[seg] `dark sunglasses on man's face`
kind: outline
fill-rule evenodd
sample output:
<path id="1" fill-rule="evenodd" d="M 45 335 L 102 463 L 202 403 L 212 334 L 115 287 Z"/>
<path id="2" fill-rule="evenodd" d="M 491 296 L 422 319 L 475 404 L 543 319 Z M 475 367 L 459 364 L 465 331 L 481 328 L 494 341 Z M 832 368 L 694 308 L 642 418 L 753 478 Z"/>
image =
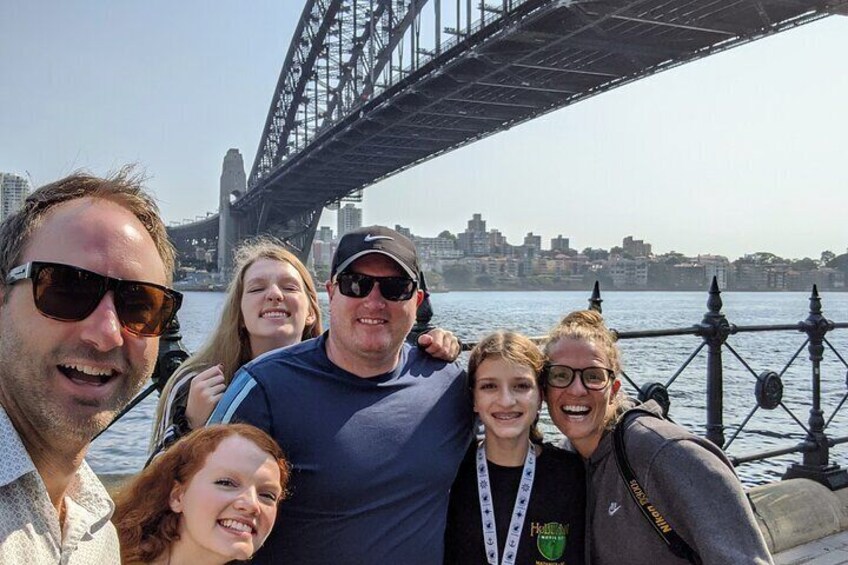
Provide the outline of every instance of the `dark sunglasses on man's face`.
<path id="1" fill-rule="evenodd" d="M 556 388 L 567 388 L 572 384 L 576 376 L 579 375 L 583 385 L 586 389 L 599 391 L 605 389 L 614 377 L 614 372 L 610 369 L 596 366 L 579 369 L 564 365 L 550 364 L 545 364 L 544 371 L 545 382 L 550 386 Z"/>
<path id="2" fill-rule="evenodd" d="M 9 273 L 5 282 L 11 285 L 23 280 L 32 279 L 34 305 L 44 316 L 61 321 L 80 321 L 92 314 L 108 291 L 113 291 L 115 308 L 122 327 L 134 335 L 145 337 L 155 337 L 163 333 L 181 305 L 182 297 L 180 293 L 169 288 L 152 283 L 112 278 L 73 266 L 55 263 L 34 261 L 14 268 Z"/>
<path id="3" fill-rule="evenodd" d="M 354 298 L 363 298 L 369 295 L 376 282 L 383 298 L 390 301 L 405 301 L 411 299 L 415 294 L 417 287 L 416 281 L 407 277 L 389 276 L 374 276 L 351 272 L 344 272 L 336 276 L 336 283 L 342 295 Z"/>

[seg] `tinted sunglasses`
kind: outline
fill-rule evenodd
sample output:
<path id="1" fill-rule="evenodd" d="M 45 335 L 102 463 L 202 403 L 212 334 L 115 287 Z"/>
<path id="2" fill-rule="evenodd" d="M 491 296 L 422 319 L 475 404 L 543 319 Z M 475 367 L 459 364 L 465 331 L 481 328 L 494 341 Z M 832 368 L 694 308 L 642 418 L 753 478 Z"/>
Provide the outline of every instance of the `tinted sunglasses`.
<path id="1" fill-rule="evenodd" d="M 355 298 L 363 298 L 369 295 L 376 282 L 383 298 L 390 301 L 406 301 L 413 297 L 417 288 L 417 281 L 406 277 L 392 276 L 374 276 L 351 272 L 344 272 L 337 275 L 336 280 L 339 290 L 344 296 Z"/>
<path id="2" fill-rule="evenodd" d="M 589 390 L 593 390 L 597 391 L 604 390 L 614 378 L 614 372 L 610 369 L 602 367 L 589 367 L 580 369 L 574 368 L 565 365 L 545 364 L 544 371 L 545 382 L 550 386 L 556 388 L 566 388 L 570 386 L 578 374 L 584 387 Z"/>
<path id="3" fill-rule="evenodd" d="M 169 288 L 152 283 L 112 278 L 73 266 L 56 263 L 33 261 L 12 269 L 5 282 L 10 285 L 23 280 L 32 279 L 33 297 L 36 308 L 46 317 L 62 321 L 80 321 L 92 314 L 108 291 L 114 291 L 114 303 L 121 326 L 134 335 L 153 338 L 163 333 L 181 305 L 182 297 L 180 293 Z"/>

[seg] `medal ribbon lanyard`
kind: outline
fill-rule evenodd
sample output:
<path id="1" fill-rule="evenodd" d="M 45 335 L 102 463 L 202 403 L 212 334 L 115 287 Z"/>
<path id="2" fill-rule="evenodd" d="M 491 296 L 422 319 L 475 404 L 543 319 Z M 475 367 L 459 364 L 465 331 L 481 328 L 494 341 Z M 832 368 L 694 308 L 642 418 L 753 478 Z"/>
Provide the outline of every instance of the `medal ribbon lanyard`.
<path id="1" fill-rule="evenodd" d="M 502 565 L 513 565 L 516 559 L 518 546 L 525 519 L 534 480 L 536 456 L 532 442 L 528 449 L 517 494 L 504 550 Z M 481 515 L 485 549 L 487 560 L 490 565 L 499 565 L 499 555 L 495 517 L 492 499 L 485 448 L 485 441 L 478 446 L 476 456 L 476 467 Z"/>

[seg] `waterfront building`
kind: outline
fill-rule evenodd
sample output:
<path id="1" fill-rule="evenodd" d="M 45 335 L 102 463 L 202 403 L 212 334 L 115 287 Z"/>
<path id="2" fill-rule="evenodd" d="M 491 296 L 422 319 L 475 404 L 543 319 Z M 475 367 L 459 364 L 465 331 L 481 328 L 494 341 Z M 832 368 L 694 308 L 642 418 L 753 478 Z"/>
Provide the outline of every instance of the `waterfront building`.
<path id="1" fill-rule="evenodd" d="M 608 261 L 608 273 L 613 282 L 614 288 L 645 288 L 648 284 L 648 262 L 645 258 L 635 259 L 620 259 Z"/>
<path id="2" fill-rule="evenodd" d="M 432 260 L 451 259 L 457 259 L 463 257 L 463 252 L 457 248 L 457 244 L 456 240 L 452 238 L 439 236 L 435 237 L 427 237 L 413 236 L 412 239 L 422 260 L 428 259 Z"/>
<path id="3" fill-rule="evenodd" d="M 337 211 L 337 237 L 340 239 L 347 233 L 362 227 L 362 209 L 357 207 L 352 203 L 347 203 Z"/>
<path id="4" fill-rule="evenodd" d="M 30 189 L 28 180 L 24 177 L 10 173 L 0 173 L 0 221 L 4 220 L 5 218 L 19 209 L 28 195 Z"/>
<path id="5" fill-rule="evenodd" d="M 398 224 L 395 224 L 394 229 L 397 232 L 411 240 L 413 239 L 413 236 L 410 228 L 404 227 Z"/>
<path id="6" fill-rule="evenodd" d="M 728 288 L 728 273 L 730 266 L 730 262 L 726 257 L 718 255 L 698 255 L 696 262 L 704 266 L 705 283 L 708 285 L 715 276 L 720 289 L 724 289 Z"/>
<path id="7" fill-rule="evenodd" d="M 551 244 L 550 247 L 552 252 L 565 252 L 570 250 L 569 245 L 569 238 L 565 238 L 560 234 L 555 238 L 550 239 Z"/>
<path id="8" fill-rule="evenodd" d="M 537 252 L 541 252 L 541 236 L 535 235 L 531 232 L 528 232 L 525 237 L 523 245 L 527 248 L 532 248 Z"/>
<path id="9" fill-rule="evenodd" d="M 628 236 L 623 239 L 622 248 L 624 252 L 634 258 L 645 257 L 651 256 L 652 252 L 651 244 L 643 242 L 645 240 L 634 240 L 632 236 Z"/>
<path id="10" fill-rule="evenodd" d="M 338 243 L 332 240 L 327 241 L 316 238 L 313 242 L 310 255 L 312 261 L 312 265 L 316 270 L 320 268 L 329 268 Z"/>
<path id="11" fill-rule="evenodd" d="M 488 232 L 489 248 L 489 252 L 493 254 L 498 254 L 505 255 L 512 252 L 512 246 L 509 245 L 505 236 L 497 229 L 493 229 Z"/>
<path id="12" fill-rule="evenodd" d="M 328 226 L 321 226 L 316 233 L 315 239 L 319 241 L 326 242 L 331 242 L 334 240 L 334 236 L 332 228 Z"/>
<path id="13" fill-rule="evenodd" d="M 489 241 L 489 236 L 486 231 L 486 222 L 479 213 L 475 213 L 468 222 L 466 230 L 458 235 L 458 246 L 466 255 L 475 256 L 486 256 L 490 254 L 491 247 Z"/>
<path id="14" fill-rule="evenodd" d="M 846 280 L 845 273 L 837 269 L 826 267 L 821 267 L 815 270 L 801 272 L 799 278 L 800 290 L 808 290 L 815 284 L 820 289 L 846 289 Z"/>

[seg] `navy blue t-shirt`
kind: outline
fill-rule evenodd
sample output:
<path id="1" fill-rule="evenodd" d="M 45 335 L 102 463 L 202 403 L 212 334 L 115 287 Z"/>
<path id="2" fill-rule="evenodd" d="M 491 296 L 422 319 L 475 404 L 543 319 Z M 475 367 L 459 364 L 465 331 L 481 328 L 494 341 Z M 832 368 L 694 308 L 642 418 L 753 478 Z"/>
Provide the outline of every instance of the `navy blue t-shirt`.
<path id="1" fill-rule="evenodd" d="M 326 333 L 319 338 L 265 354 L 239 370 L 210 419 L 210 423 L 246 422 L 265 430 L 277 440 L 293 467 L 289 498 L 281 503 L 274 531 L 254 558 L 254 563 L 341 564 L 396 563 L 432 565 L 441 562 L 449 489 L 471 438 L 472 416 L 464 371 L 456 364 L 436 360 L 414 347 L 405 344 L 395 371 L 364 379 L 335 366 L 325 354 Z"/>

